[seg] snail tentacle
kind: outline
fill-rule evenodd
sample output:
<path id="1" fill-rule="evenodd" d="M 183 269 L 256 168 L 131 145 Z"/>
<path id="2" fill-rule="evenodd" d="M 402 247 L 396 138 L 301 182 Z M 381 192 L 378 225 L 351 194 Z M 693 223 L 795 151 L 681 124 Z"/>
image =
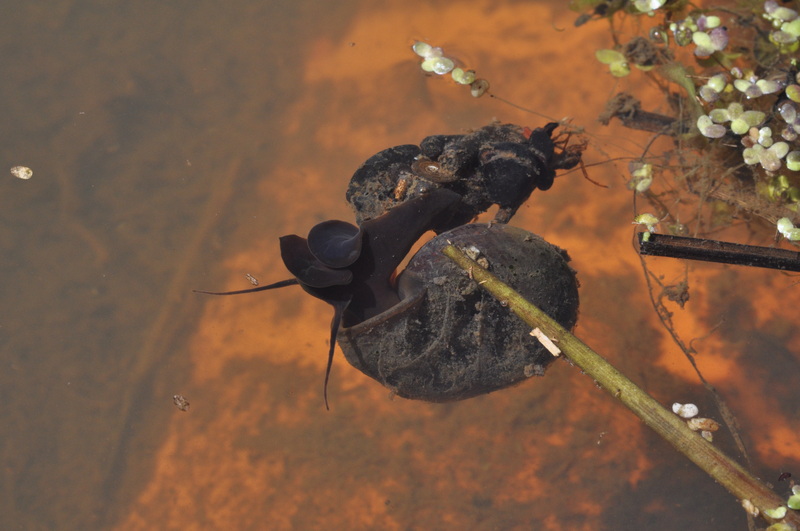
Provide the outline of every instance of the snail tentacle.
<path id="1" fill-rule="evenodd" d="M 193 292 L 198 293 L 212 295 L 232 295 L 257 292 L 280 288 L 293 285 L 298 285 L 299 283 L 296 278 L 292 278 L 274 283 L 269 285 L 249 289 L 224 292 L 215 292 L 200 290 L 192 290 Z"/>
<path id="2" fill-rule="evenodd" d="M 350 303 L 350 299 L 347 300 L 330 302 L 334 309 L 334 314 L 331 321 L 330 342 L 325 376 L 323 390 L 323 394 L 326 410 L 330 410 L 327 395 L 327 390 L 336 344 L 336 340 L 345 310 Z"/>

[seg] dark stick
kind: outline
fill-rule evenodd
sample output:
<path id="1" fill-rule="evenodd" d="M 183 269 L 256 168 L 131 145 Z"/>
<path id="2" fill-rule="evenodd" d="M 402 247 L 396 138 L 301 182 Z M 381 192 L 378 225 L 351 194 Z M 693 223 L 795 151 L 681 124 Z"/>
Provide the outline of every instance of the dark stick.
<path id="1" fill-rule="evenodd" d="M 578 367 L 598 385 L 635 414 L 647 425 L 730 492 L 739 500 L 747 500 L 761 511 L 761 515 L 771 523 L 776 520 L 769 512 L 785 509 L 786 497 L 780 496 L 696 432 L 688 428 L 685 421 L 662 406 L 651 396 L 626 377 L 588 346 L 535 306 L 455 247 L 450 244 L 441 251 L 456 263 L 462 270 L 471 272 L 474 281 L 500 301 L 504 301 L 511 310 L 531 327 L 539 330 L 548 338 L 557 338 L 559 347 L 568 361 Z M 786 512 L 784 523 L 796 526 L 800 521 L 800 512 L 790 510 Z"/>
<path id="2" fill-rule="evenodd" d="M 653 233 L 649 233 L 649 237 L 645 238 L 645 233 L 639 233 L 638 237 L 640 254 L 647 255 L 668 257 L 768 268 L 789 271 L 800 271 L 800 252 L 774 248 L 739 244 L 699 238 L 692 238 Z"/>

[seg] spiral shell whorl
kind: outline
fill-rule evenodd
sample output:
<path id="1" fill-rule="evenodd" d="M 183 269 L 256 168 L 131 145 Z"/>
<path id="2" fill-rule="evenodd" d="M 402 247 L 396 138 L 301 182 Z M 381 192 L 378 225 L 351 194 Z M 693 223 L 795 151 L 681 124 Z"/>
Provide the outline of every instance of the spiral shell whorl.
<path id="1" fill-rule="evenodd" d="M 527 231 L 504 225 L 471 224 L 458 227 L 431 240 L 413 258 L 399 279 L 401 303 L 389 311 L 349 328 L 340 329 L 339 342 L 349 363 L 403 397 L 438 402 L 466 399 L 513 385 L 535 374 L 541 374 L 553 358 L 529 333 L 529 327 L 481 289 L 440 252 L 448 240 L 461 247 L 475 247 L 488 262 L 491 271 L 567 328 L 572 328 L 577 320 L 578 299 L 576 273 L 568 266 L 566 253 Z"/>

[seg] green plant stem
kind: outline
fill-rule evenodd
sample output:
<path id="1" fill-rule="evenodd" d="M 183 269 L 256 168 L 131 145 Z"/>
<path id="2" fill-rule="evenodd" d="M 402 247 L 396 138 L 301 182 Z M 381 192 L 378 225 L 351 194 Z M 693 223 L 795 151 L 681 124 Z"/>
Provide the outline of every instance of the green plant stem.
<path id="1" fill-rule="evenodd" d="M 662 406 L 658 402 L 618 371 L 597 353 L 510 287 L 452 245 L 443 248 L 443 253 L 466 271 L 470 271 L 473 279 L 496 298 L 506 303 L 511 310 L 532 328 L 538 328 L 547 336 L 554 340 L 566 358 L 593 379 L 614 398 L 627 407 L 659 435 L 723 486 L 739 500 L 749 500 L 767 521 L 774 521 L 765 515 L 763 511 L 786 505 L 785 500 L 706 440 L 700 434 L 689 429 L 685 421 Z M 782 521 L 800 526 L 800 513 L 790 510 Z"/>

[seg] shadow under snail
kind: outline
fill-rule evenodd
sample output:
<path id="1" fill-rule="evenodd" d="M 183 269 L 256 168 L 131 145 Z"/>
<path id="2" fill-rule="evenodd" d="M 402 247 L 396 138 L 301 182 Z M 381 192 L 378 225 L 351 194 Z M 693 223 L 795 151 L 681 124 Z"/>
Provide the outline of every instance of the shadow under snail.
<path id="1" fill-rule="evenodd" d="M 461 223 L 466 210 L 464 196 L 451 188 L 437 186 L 404 198 L 381 214 L 361 221 L 359 226 L 336 220 L 322 222 L 311 229 L 307 238 L 289 234 L 280 238 L 281 259 L 294 278 L 261 287 L 223 293 L 202 291 L 198 293 L 225 295 L 255 292 L 296 285 L 334 307 L 323 395 L 327 409 L 327 386 L 337 340 L 348 362 L 401 397 L 437 402 L 465 399 L 506 387 L 543 372 L 553 357 L 530 335 L 526 325 L 481 288 L 440 252 L 449 242 L 465 250 L 566 328 L 575 326 L 578 308 L 578 284 L 566 253 L 532 233 L 501 223 Z M 422 235 L 431 230 L 441 232 L 414 255 L 403 272 L 395 277 L 396 269 Z M 403 152 L 406 146 L 391 149 Z"/>

